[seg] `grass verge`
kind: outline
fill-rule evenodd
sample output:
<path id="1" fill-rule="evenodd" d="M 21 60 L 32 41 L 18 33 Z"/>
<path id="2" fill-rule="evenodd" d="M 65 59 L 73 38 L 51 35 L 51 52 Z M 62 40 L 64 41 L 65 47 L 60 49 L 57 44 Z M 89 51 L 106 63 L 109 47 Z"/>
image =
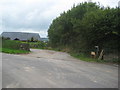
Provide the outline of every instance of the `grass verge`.
<path id="1" fill-rule="evenodd" d="M 73 57 L 83 61 L 90 62 L 103 63 L 110 64 L 114 64 L 112 63 L 116 64 L 120 64 L 120 59 L 116 59 L 106 60 L 98 60 L 96 57 L 95 59 L 90 57 L 90 56 L 83 53 L 79 53 L 73 52 L 68 49 L 67 49 L 53 48 L 49 47 L 45 49 L 50 50 L 52 50 L 62 52 L 67 52 L 68 53 Z"/>
<path id="2" fill-rule="evenodd" d="M 0 48 L 0 52 L 2 52 L 12 54 L 26 54 L 30 52 L 31 51 L 19 50 L 12 49 L 6 48 Z"/>
<path id="3" fill-rule="evenodd" d="M 81 53 L 81 54 L 74 53 L 70 53 L 70 55 L 80 60 L 89 62 L 93 62 L 106 63 L 118 63 L 120 61 L 118 60 L 100 60 L 92 58 L 88 56 L 86 56 L 86 55 Z"/>

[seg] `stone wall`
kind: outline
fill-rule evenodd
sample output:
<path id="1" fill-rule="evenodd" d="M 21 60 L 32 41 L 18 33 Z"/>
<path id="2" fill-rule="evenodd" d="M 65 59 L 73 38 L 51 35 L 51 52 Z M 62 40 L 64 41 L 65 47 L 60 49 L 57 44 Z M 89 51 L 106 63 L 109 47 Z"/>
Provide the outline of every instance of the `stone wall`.
<path id="1" fill-rule="evenodd" d="M 23 50 L 30 51 L 30 47 L 29 44 L 25 43 L 21 43 L 20 45 L 20 49 Z"/>

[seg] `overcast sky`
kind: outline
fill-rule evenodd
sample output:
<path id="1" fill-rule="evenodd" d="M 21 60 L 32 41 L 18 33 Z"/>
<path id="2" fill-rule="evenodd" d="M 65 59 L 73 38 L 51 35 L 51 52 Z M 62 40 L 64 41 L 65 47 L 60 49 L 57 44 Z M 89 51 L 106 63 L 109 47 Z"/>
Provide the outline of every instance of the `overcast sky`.
<path id="1" fill-rule="evenodd" d="M 47 37 L 47 32 L 48 28 L 51 23 L 53 19 L 60 15 L 63 11 L 67 11 L 69 9 L 73 6 L 73 4 L 77 5 L 77 4 L 88 0 L 0 0 L 0 35 L 3 31 L 14 32 L 32 32 L 39 33 L 41 37 Z M 120 0 L 91 0 L 94 2 L 100 2 L 101 4 L 102 5 L 106 7 L 107 6 L 114 7 L 118 6 L 118 1 Z"/>

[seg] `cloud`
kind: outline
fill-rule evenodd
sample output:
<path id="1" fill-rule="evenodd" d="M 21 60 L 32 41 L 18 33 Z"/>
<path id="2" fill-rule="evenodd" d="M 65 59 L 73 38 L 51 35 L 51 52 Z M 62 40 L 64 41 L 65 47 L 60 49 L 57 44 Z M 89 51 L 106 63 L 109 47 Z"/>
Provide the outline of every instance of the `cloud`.
<path id="1" fill-rule="evenodd" d="M 3 31 L 17 31 L 34 32 L 38 32 L 41 36 L 46 37 L 47 37 L 47 31 L 49 27 L 49 26 L 53 19 L 60 15 L 63 11 L 68 11 L 66 10 L 70 9 L 73 5 L 74 4 L 78 5 L 77 4 L 88 0 L 0 0 L 0 21 L 1 19 L 0 26 L 0 34 Z M 109 0 L 100 0 L 100 1 L 101 4 L 106 6 L 108 5 L 112 7 L 117 5 L 118 1 L 118 0 L 111 1 Z M 93 2 L 98 2 L 99 0 L 93 0 Z"/>

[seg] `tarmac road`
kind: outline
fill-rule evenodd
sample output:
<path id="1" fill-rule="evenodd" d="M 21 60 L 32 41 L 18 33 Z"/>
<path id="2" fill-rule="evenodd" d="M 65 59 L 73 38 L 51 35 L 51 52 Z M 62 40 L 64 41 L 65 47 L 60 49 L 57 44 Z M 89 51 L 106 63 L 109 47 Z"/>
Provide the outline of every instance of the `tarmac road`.
<path id="1" fill-rule="evenodd" d="M 3 53 L 2 56 L 2 87 L 5 88 L 118 88 L 118 67 L 112 65 L 108 65 L 95 63 L 86 62 L 75 59 L 68 54 L 66 53 L 53 51 L 47 50 L 42 50 L 32 49 L 32 53 L 25 55 L 21 55 L 7 54 Z"/>

